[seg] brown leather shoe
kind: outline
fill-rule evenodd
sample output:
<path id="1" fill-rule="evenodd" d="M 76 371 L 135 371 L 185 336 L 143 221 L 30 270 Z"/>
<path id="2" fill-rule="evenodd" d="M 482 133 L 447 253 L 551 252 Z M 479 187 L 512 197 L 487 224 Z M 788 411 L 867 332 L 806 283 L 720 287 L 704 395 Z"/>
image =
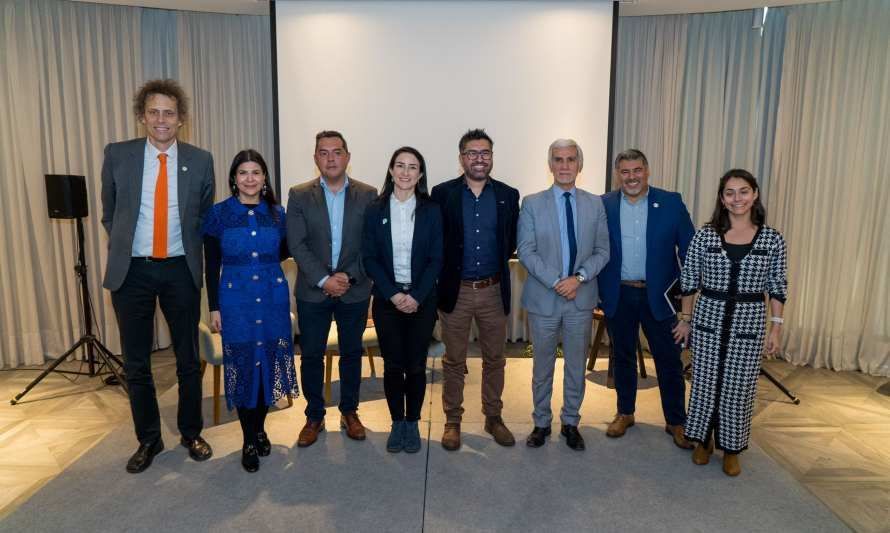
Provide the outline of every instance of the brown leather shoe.
<path id="1" fill-rule="evenodd" d="M 618 413 L 609 425 L 605 434 L 609 437 L 614 438 L 622 437 L 626 433 L 627 429 L 635 424 L 635 420 L 633 415 L 626 415 Z"/>
<path id="2" fill-rule="evenodd" d="M 320 432 L 324 430 L 325 426 L 324 419 L 318 421 L 314 421 L 307 418 L 306 422 L 299 434 L 297 444 L 298 447 L 307 447 L 315 443 Z"/>
<path id="3" fill-rule="evenodd" d="M 365 430 L 356 412 L 351 412 L 341 414 L 340 424 L 341 428 L 345 428 L 348 437 L 354 440 L 365 440 L 366 436 Z"/>
<path id="4" fill-rule="evenodd" d="M 734 477 L 740 475 L 741 469 L 739 459 L 737 453 L 724 453 L 723 462 L 723 470 L 726 475 Z"/>
<path id="5" fill-rule="evenodd" d="M 698 443 L 696 446 L 692 454 L 692 462 L 697 465 L 704 465 L 709 464 L 710 456 L 713 452 L 714 446 L 713 439 L 706 444 Z"/>
<path id="6" fill-rule="evenodd" d="M 501 416 L 486 416 L 484 428 L 485 431 L 493 436 L 495 442 L 502 446 L 511 446 L 515 445 L 515 439 L 513 435 L 505 425 Z"/>
<path id="7" fill-rule="evenodd" d="M 683 449 L 692 449 L 695 447 L 692 443 L 685 439 L 683 425 L 665 425 L 665 432 L 672 436 L 673 441 L 676 446 Z"/>
<path id="8" fill-rule="evenodd" d="M 445 423 L 444 430 L 441 442 L 443 448 L 449 451 L 457 451 L 461 446 L 460 427 L 460 423 Z"/>

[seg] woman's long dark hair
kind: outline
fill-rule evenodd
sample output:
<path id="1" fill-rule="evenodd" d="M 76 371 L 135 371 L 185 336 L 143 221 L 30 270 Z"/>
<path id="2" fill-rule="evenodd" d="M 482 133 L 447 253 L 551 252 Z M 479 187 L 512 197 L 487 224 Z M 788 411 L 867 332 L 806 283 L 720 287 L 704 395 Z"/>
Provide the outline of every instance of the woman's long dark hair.
<path id="1" fill-rule="evenodd" d="M 752 189 L 757 195 L 750 213 L 752 223 L 760 228 L 766 223 L 766 211 L 761 201 L 758 183 L 755 177 L 749 171 L 742 169 L 731 169 L 724 174 L 720 180 L 714 211 L 708 224 L 720 235 L 724 235 L 731 227 L 728 211 L 723 204 L 722 197 L 728 181 L 732 178 L 736 178 L 743 179 Z"/>
<path id="2" fill-rule="evenodd" d="M 427 172 L 425 160 L 421 153 L 413 147 L 404 146 L 397 149 L 393 154 L 387 167 L 386 175 L 383 187 L 378 198 L 382 201 L 388 201 L 394 189 L 394 181 L 391 172 L 398 156 L 403 153 L 409 153 L 416 157 L 419 163 L 420 178 L 415 186 L 415 194 L 418 198 L 418 202 L 428 200 L 429 196 L 427 185 Z"/>
<path id="3" fill-rule="evenodd" d="M 271 178 L 268 171 L 268 167 L 264 159 L 260 153 L 253 149 L 247 149 L 239 152 L 234 158 L 230 167 L 229 176 L 229 185 L 232 196 L 237 197 L 238 191 L 236 180 L 236 176 L 238 168 L 241 164 L 248 162 L 252 162 L 256 163 L 260 166 L 265 178 L 264 186 L 260 197 L 269 205 L 273 219 L 278 220 L 278 216 L 277 212 L 274 208 L 278 203 L 274 193 L 273 188 L 270 182 Z"/>

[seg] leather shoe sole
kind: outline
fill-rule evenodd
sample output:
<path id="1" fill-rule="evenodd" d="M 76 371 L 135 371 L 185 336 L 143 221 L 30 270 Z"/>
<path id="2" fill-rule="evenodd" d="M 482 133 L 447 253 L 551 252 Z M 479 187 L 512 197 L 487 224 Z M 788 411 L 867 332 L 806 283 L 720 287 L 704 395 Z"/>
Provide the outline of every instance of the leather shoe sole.
<path id="1" fill-rule="evenodd" d="M 671 436 L 673 441 L 676 446 L 682 449 L 692 449 L 696 446 L 687 440 L 685 438 L 683 434 L 683 426 L 677 426 L 665 425 L 665 432 Z"/>
<path id="2" fill-rule="evenodd" d="M 561 435 L 566 438 L 566 445 L 571 449 L 577 451 L 581 451 L 585 450 L 585 444 L 583 438 L 580 434 L 575 426 L 562 426 L 560 433 Z"/>
<path id="3" fill-rule="evenodd" d="M 310 446 L 316 442 L 319 434 L 325 430 L 325 423 L 323 419 L 317 423 L 308 420 L 299 433 L 297 444 L 298 447 L 306 447 Z"/>
<path id="4" fill-rule="evenodd" d="M 164 442 L 159 438 L 156 442 L 144 449 L 141 445 L 136 453 L 129 459 L 126 468 L 127 472 L 135 474 L 140 473 L 147 469 L 152 463 L 154 457 L 164 450 Z"/>
<path id="5" fill-rule="evenodd" d="M 526 440 L 526 445 L 529 447 L 538 448 L 542 446 L 546 443 L 546 437 L 551 436 L 551 427 L 538 427 L 536 426 Z"/>
<path id="6" fill-rule="evenodd" d="M 188 449 L 190 458 L 196 461 L 204 461 L 212 457 L 212 449 L 210 446 L 202 437 L 199 436 L 190 440 L 183 437 L 180 442 L 182 446 Z"/>

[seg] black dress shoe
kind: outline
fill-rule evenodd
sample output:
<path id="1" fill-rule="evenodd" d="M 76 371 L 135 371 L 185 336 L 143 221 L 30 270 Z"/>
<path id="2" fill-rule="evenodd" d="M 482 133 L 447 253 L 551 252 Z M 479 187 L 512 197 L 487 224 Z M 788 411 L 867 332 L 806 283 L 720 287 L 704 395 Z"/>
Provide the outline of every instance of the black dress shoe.
<path id="1" fill-rule="evenodd" d="M 257 472 L 259 468 L 259 458 L 258 451 L 255 445 L 249 444 L 242 447 L 242 458 L 241 462 L 243 467 L 247 472 L 252 473 Z"/>
<path id="2" fill-rule="evenodd" d="M 259 432 L 257 436 L 257 451 L 259 456 L 264 457 L 269 456 L 271 452 L 271 443 L 266 433 L 264 432 Z"/>
<path id="3" fill-rule="evenodd" d="M 189 450 L 189 454 L 192 459 L 196 461 L 203 461 L 209 459 L 212 455 L 212 450 L 210 446 L 201 436 L 198 436 L 193 439 L 188 439 L 184 437 L 181 438 L 181 445 Z"/>
<path id="4" fill-rule="evenodd" d="M 528 436 L 526 440 L 527 446 L 535 448 L 543 446 L 546 442 L 546 437 L 551 435 L 551 426 L 543 427 L 535 426 L 532 432 Z"/>
<path id="5" fill-rule="evenodd" d="M 561 428 L 561 435 L 565 437 L 567 446 L 576 451 L 581 451 L 585 449 L 585 444 L 583 439 L 576 426 L 563 424 Z"/>
<path id="6" fill-rule="evenodd" d="M 164 449 L 164 443 L 160 438 L 156 441 L 149 444 L 141 444 L 137 450 L 127 462 L 126 469 L 129 473 L 140 473 L 147 469 L 152 463 L 153 458 Z"/>

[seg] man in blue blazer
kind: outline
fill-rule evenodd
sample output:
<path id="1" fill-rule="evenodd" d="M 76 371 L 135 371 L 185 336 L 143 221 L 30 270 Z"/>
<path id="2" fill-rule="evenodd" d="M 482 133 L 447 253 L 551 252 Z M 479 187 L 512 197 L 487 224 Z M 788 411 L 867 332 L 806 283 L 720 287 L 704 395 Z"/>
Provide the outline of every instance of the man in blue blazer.
<path id="1" fill-rule="evenodd" d="M 656 367 L 667 431 L 677 446 L 688 449 L 692 447 L 683 437 L 683 425 L 685 421 L 685 384 L 683 380 L 679 346 L 674 343 L 671 330 L 676 322 L 675 311 L 666 294 L 679 277 L 679 268 L 694 233 L 694 226 L 680 194 L 648 186 L 649 168 L 645 155 L 635 148 L 617 154 L 614 165 L 615 177 L 622 187 L 603 196 L 610 234 L 610 261 L 598 277 L 602 309 L 606 316 L 613 349 L 613 366 L 617 396 L 617 414 L 607 429 L 607 437 L 621 437 L 634 422 L 637 381 L 635 353 L 641 324 L 648 341 Z"/>
<path id="2" fill-rule="evenodd" d="M 214 161 L 210 153 L 177 140 L 178 132 L 187 115 L 187 99 L 180 85 L 172 80 L 154 80 L 146 83 L 134 97 L 137 119 L 145 126 L 147 137 L 109 144 L 106 148 L 102 170 L 102 222 L 109 239 L 107 262 L 103 286 L 110 291 L 119 326 L 132 414 L 139 447 L 127 463 L 127 472 L 140 473 L 150 466 L 154 457 L 163 450 L 159 409 L 151 369 L 155 307 L 159 303 L 170 330 L 176 360 L 179 395 L 177 422 L 182 444 L 195 461 L 204 461 L 212 455 L 212 449 L 200 435 L 203 425 L 201 406 L 202 392 L 197 340 L 203 263 L 201 228 L 204 215 L 214 202 Z"/>

